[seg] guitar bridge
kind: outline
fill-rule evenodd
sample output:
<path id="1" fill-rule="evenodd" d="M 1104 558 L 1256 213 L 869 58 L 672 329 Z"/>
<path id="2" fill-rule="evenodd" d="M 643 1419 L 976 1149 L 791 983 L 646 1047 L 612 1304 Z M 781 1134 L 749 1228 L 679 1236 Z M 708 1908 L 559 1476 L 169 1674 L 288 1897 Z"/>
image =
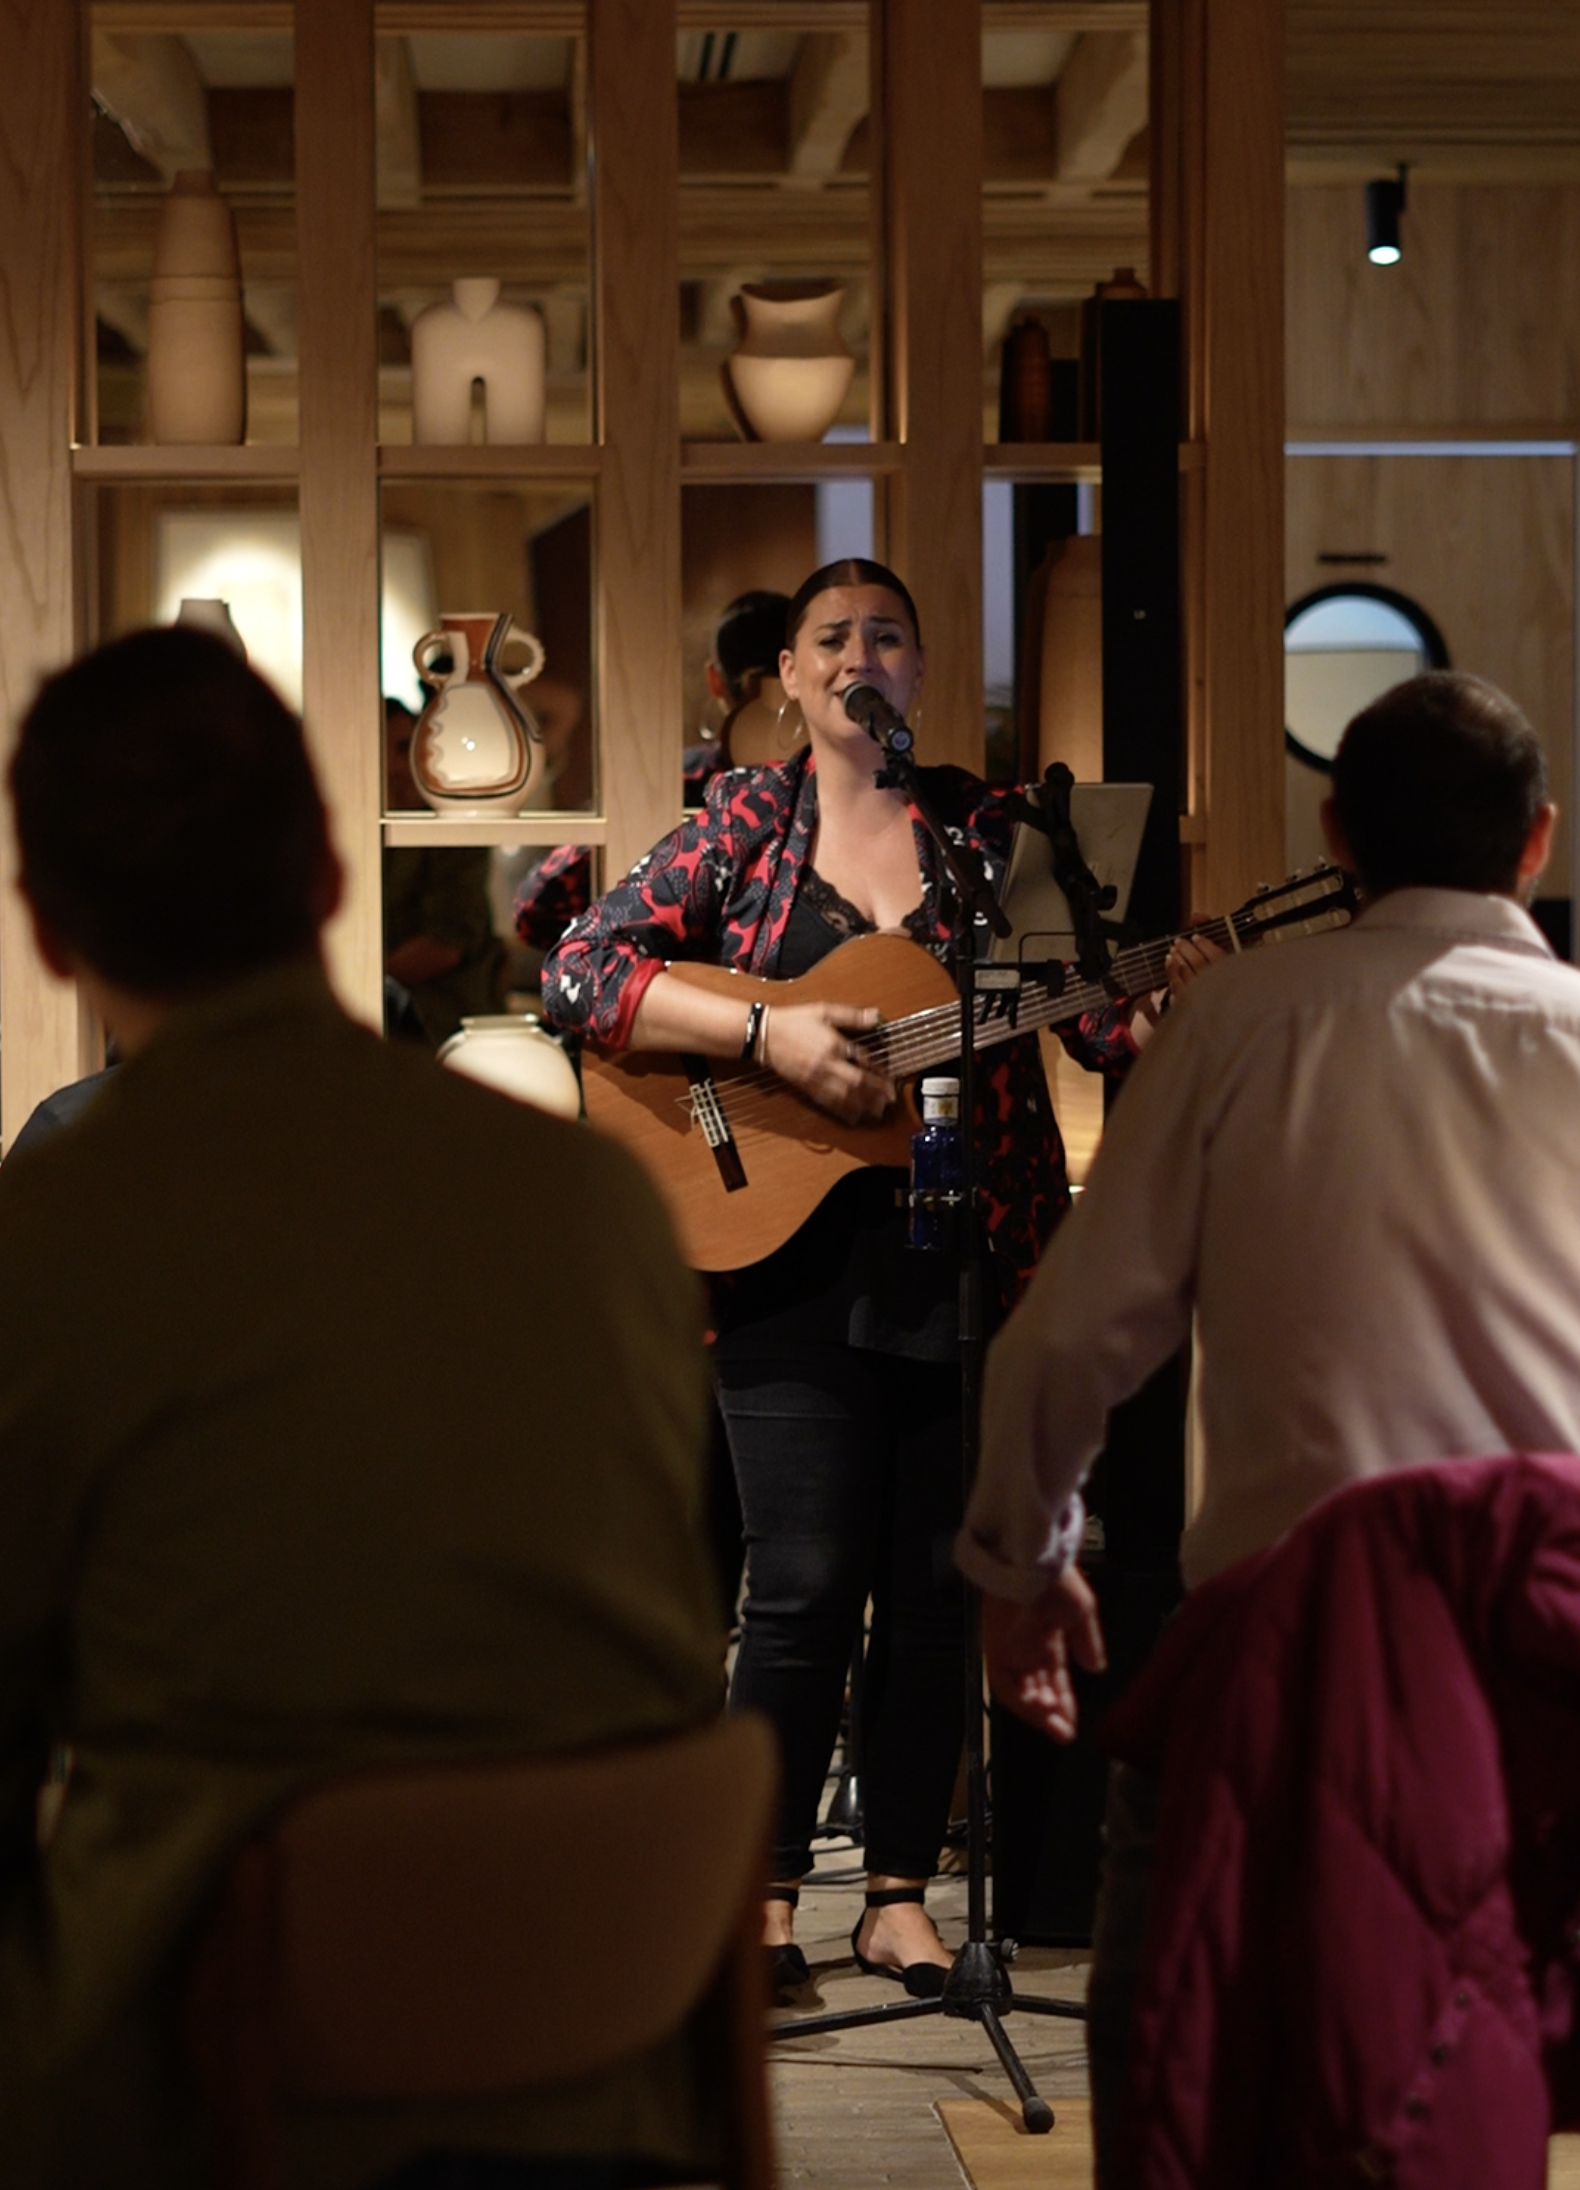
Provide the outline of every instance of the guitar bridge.
<path id="1" fill-rule="evenodd" d="M 718 1086 L 705 1059 L 699 1056 L 686 1056 L 683 1061 L 690 1088 L 690 1111 L 693 1123 L 701 1130 L 713 1155 L 725 1191 L 732 1192 L 745 1188 L 747 1180 L 739 1149 L 732 1135 Z"/>

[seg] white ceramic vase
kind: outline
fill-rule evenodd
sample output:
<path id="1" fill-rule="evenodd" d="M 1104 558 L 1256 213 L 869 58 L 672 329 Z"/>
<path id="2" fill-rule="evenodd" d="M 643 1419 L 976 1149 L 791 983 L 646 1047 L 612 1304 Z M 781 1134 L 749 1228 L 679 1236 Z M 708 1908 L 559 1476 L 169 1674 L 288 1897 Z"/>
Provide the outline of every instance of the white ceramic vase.
<path id="1" fill-rule="evenodd" d="M 439 628 L 419 638 L 412 657 L 420 677 L 433 688 L 412 738 L 409 767 L 420 794 L 436 812 L 465 815 L 519 813 L 545 780 L 546 758 L 541 731 L 523 695 L 546 660 L 541 643 L 504 613 L 445 612 Z"/>
<path id="2" fill-rule="evenodd" d="M 207 170 L 179 171 L 161 213 L 151 282 L 147 368 L 148 427 L 151 440 L 158 445 L 221 445 L 242 443 L 246 429 L 246 382 L 242 295 L 234 218 Z"/>
<path id="3" fill-rule="evenodd" d="M 542 443 L 545 432 L 545 333 L 542 318 L 536 310 L 500 301 L 500 283 L 496 279 L 464 278 L 452 282 L 452 301 L 431 306 L 418 315 L 411 328 L 413 441 L 425 445 L 463 445 L 469 441 L 473 382 L 480 378 L 484 387 L 486 439 L 491 444 L 516 445 Z"/>
<path id="4" fill-rule="evenodd" d="M 572 1119 L 580 1114 L 580 1089 L 575 1070 L 561 1044 L 542 1027 L 535 1014 L 526 1013 L 463 1018 L 460 1032 L 450 1038 L 439 1051 L 439 1061 L 452 1070 L 555 1115 Z"/>
<path id="5" fill-rule="evenodd" d="M 854 373 L 854 361 L 839 332 L 838 319 L 844 288 L 829 282 L 766 282 L 744 285 L 734 303 L 743 338 L 724 368 L 726 387 L 738 420 L 750 434 L 765 442 L 819 441 L 837 417 Z"/>

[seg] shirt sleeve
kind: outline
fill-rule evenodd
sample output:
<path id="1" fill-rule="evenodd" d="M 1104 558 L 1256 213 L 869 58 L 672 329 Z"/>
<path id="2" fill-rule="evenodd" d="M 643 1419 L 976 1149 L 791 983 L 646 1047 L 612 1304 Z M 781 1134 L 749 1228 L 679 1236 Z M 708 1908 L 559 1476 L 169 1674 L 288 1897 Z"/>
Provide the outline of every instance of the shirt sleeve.
<path id="1" fill-rule="evenodd" d="M 556 1026 L 575 1030 L 608 1047 L 625 1047 L 642 993 L 669 960 L 710 956 L 721 896 L 718 877 L 729 868 L 727 774 L 710 782 L 705 809 L 665 838 L 566 930 L 542 968 L 541 987 L 546 1017 Z"/>
<path id="2" fill-rule="evenodd" d="M 1080 1543 L 1071 1502 L 1105 1439 L 1108 1413 L 1177 1349 L 1188 1335 L 1194 1297 L 1206 1139 L 1204 1038 L 1195 1013 L 1175 1012 L 1139 1059 L 1103 1140 L 1086 1192 L 1058 1232 L 1024 1298 L 990 1350 L 985 1384 L 980 1468 L 955 1553 L 962 1570 L 984 1591 L 1029 1603 L 1069 1561 Z"/>
<path id="3" fill-rule="evenodd" d="M 569 844 L 555 848 L 526 877 L 516 897 L 513 911 L 517 936 L 529 946 L 546 951 L 559 941 L 568 927 L 588 910 L 590 899 L 591 853 L 585 845 Z"/>

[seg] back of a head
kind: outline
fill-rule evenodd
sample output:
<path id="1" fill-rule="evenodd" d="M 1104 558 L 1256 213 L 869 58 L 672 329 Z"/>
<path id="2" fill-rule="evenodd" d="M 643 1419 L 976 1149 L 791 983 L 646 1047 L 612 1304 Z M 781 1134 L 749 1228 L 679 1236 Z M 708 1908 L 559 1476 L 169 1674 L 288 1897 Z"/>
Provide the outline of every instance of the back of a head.
<path id="1" fill-rule="evenodd" d="M 1520 859 L 1548 790 L 1545 760 L 1535 732 L 1517 705 L 1496 687 L 1468 673 L 1441 671 L 1420 676 L 1392 688 L 1354 718 L 1346 730 L 1333 765 L 1333 804 L 1360 879 L 1371 895 L 1411 886 L 1511 894 L 1516 887 Z"/>
<path id="2" fill-rule="evenodd" d="M 313 949 L 326 907 L 328 824 L 298 720 L 265 682 L 220 641 L 194 629 L 146 630 L 97 649 L 46 682 L 24 720 L 10 771 L 24 892 L 54 934 L 106 980 L 136 993 L 171 996 L 212 986 Z"/>
<path id="3" fill-rule="evenodd" d="M 782 593 L 756 588 L 733 599 L 724 609 L 715 633 L 714 654 L 733 698 L 746 697 L 746 681 L 751 675 L 776 676 L 785 639 L 789 597 Z"/>

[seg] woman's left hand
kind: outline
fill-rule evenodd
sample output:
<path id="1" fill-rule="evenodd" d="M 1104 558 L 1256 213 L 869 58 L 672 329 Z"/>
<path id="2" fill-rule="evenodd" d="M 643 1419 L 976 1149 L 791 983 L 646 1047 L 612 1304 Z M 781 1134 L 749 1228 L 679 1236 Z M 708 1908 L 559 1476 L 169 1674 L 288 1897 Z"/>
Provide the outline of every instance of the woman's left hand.
<path id="1" fill-rule="evenodd" d="M 1165 960 L 1165 972 L 1170 995 L 1175 998 L 1214 961 L 1222 959 L 1227 953 L 1202 933 L 1176 936 Z"/>

